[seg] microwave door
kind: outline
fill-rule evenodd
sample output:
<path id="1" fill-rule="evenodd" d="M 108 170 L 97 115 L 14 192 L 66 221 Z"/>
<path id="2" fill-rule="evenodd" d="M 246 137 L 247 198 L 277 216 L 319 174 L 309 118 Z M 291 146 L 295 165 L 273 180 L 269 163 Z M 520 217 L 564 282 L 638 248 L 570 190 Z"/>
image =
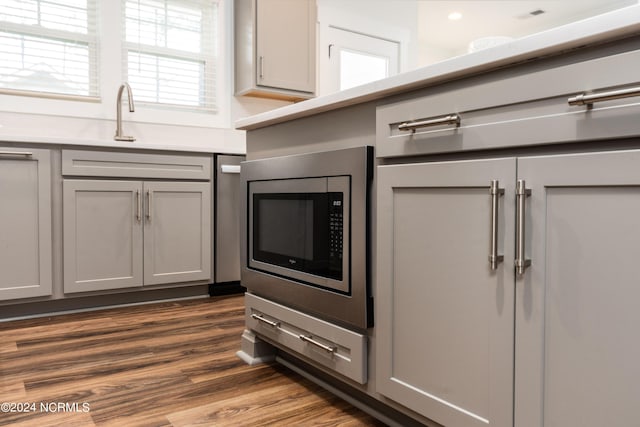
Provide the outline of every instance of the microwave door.
<path id="1" fill-rule="evenodd" d="M 349 177 L 332 177 L 250 183 L 249 214 L 249 267 L 264 272 L 269 273 L 304 284 L 345 293 L 350 292 L 347 265 L 348 260 L 344 255 L 344 208 L 349 206 L 348 193 Z M 348 244 L 348 226 L 346 239 Z"/>

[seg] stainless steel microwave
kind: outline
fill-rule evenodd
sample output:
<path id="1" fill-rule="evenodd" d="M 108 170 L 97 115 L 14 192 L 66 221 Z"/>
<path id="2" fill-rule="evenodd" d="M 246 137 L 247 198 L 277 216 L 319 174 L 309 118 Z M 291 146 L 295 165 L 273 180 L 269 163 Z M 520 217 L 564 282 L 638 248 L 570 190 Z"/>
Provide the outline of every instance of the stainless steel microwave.
<path id="1" fill-rule="evenodd" d="M 290 278 L 306 284 L 347 294 L 350 292 L 349 267 L 349 247 L 350 223 L 344 220 L 344 212 L 350 213 L 350 176 L 324 177 L 256 181 L 249 184 L 249 252 L 252 256 L 248 260 L 250 268 Z"/>
<path id="2" fill-rule="evenodd" d="M 250 292 L 331 321 L 360 328 L 372 326 L 372 302 L 369 281 L 369 255 L 368 251 L 369 227 L 368 215 L 373 156 L 372 147 L 359 147 L 350 149 L 273 158 L 244 162 L 240 170 L 244 194 L 243 209 L 241 272 L 242 283 Z"/>

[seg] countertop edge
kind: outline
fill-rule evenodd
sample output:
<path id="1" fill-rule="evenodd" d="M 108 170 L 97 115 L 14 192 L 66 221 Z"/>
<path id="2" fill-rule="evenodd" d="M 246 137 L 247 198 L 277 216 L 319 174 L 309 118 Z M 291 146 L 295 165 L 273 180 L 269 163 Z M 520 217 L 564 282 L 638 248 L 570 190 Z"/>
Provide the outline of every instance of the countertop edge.
<path id="1" fill-rule="evenodd" d="M 129 142 L 125 143 L 114 141 L 108 141 L 85 139 L 73 139 L 58 137 L 36 137 L 12 135 L 0 135 L 0 144 L 5 143 L 36 144 L 62 146 L 75 149 L 82 149 L 83 147 L 111 149 L 172 151 L 173 152 L 196 153 L 244 155 L 244 151 L 232 149 L 222 149 L 218 147 L 193 146 L 162 144 L 154 144 Z"/>
<path id="2" fill-rule="evenodd" d="M 293 104 L 263 113 L 237 120 L 234 127 L 238 130 L 253 130 L 288 121 L 371 101 L 463 77 L 473 73 L 484 72 L 545 56 L 556 54 L 590 44 L 602 42 L 640 33 L 640 4 L 639 4 L 528 36 L 496 47 L 457 57 L 361 86 Z"/>

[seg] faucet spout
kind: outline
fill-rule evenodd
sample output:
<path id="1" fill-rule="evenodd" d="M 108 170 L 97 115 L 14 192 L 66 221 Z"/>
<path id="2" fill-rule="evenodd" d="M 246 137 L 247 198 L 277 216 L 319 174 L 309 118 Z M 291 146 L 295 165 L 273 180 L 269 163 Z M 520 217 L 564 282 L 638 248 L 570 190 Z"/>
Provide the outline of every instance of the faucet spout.
<path id="1" fill-rule="evenodd" d="M 125 81 L 119 88 L 117 95 L 117 104 L 116 131 L 114 139 L 118 141 L 135 141 L 135 137 L 131 136 L 126 136 L 122 135 L 122 95 L 125 88 L 127 91 L 128 105 L 130 113 L 135 111 L 133 97 L 131 88 L 129 84 Z"/>

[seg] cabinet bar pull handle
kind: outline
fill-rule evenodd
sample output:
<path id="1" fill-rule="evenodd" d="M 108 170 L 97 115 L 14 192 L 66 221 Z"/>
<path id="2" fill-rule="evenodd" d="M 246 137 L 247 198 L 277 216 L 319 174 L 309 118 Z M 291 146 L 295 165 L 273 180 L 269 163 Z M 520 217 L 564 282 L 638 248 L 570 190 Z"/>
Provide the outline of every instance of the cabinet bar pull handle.
<path id="1" fill-rule="evenodd" d="M 222 173 L 237 174 L 241 173 L 241 166 L 239 165 L 232 165 L 222 164 L 220 168 Z"/>
<path id="2" fill-rule="evenodd" d="M 625 89 L 599 93 L 600 94 L 591 94 L 583 93 L 575 96 L 568 99 L 568 104 L 573 106 L 576 105 L 592 105 L 593 103 L 618 99 L 631 97 L 640 96 L 640 87 L 635 87 L 633 88 Z"/>
<path id="3" fill-rule="evenodd" d="M 261 315 L 255 314 L 251 314 L 251 317 L 270 326 L 275 328 L 279 328 L 280 324 L 280 322 L 272 321 L 265 318 Z"/>
<path id="4" fill-rule="evenodd" d="M 149 190 L 148 189 L 146 193 L 147 199 L 147 212 L 146 217 L 150 222 L 152 213 L 151 198 L 151 191 Z"/>
<path id="5" fill-rule="evenodd" d="M 29 157 L 33 155 L 33 153 L 31 152 L 7 151 L 0 151 L 0 156 L 14 156 Z"/>
<path id="6" fill-rule="evenodd" d="M 328 346 L 319 342 L 315 340 L 310 336 L 303 335 L 299 335 L 299 338 L 303 341 L 307 342 L 320 348 L 328 352 L 329 353 L 334 353 L 337 351 L 337 347 L 333 346 Z"/>
<path id="7" fill-rule="evenodd" d="M 499 180 L 492 180 L 490 186 L 491 204 L 492 202 L 491 215 L 491 236 L 489 261 L 491 270 L 493 271 L 497 270 L 499 262 L 503 262 L 504 256 L 498 254 L 498 236 L 499 214 L 499 197 L 505 194 L 505 190 L 500 188 L 499 187 Z"/>
<path id="8" fill-rule="evenodd" d="M 264 76 L 264 58 L 263 56 L 259 56 L 259 78 L 262 80 Z"/>
<path id="9" fill-rule="evenodd" d="M 531 196 L 531 190 L 526 188 L 526 184 L 524 180 L 518 180 L 516 184 L 516 257 L 515 261 L 516 273 L 519 275 L 523 275 L 527 267 L 531 266 L 531 260 L 525 258 L 525 226 L 526 206 L 525 202 L 527 197 Z"/>
<path id="10" fill-rule="evenodd" d="M 141 220 L 141 205 L 140 190 L 136 190 L 136 218 L 139 223 Z"/>
<path id="11" fill-rule="evenodd" d="M 441 125 L 455 125 L 457 128 L 460 124 L 461 118 L 458 114 L 451 114 L 442 117 L 430 119 L 412 121 L 408 122 L 404 122 L 398 125 L 398 130 L 403 131 L 410 131 L 415 132 L 416 129 Z"/>

